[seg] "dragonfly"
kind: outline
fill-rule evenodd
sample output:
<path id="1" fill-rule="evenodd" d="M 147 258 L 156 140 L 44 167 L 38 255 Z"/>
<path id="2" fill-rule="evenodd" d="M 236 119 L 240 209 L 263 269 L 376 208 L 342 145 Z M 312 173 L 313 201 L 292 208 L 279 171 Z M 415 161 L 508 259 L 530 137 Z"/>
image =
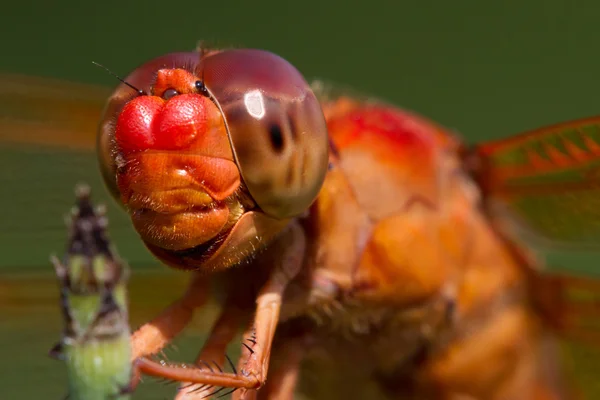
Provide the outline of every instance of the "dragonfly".
<path id="1" fill-rule="evenodd" d="M 566 337 L 597 343 L 597 332 L 583 322 L 599 317 L 596 307 L 599 283 L 590 277 L 549 271 L 529 241 L 567 248 L 594 249 L 600 241 L 599 173 L 600 161 L 600 117 L 574 120 L 495 140 L 467 146 L 460 135 L 414 112 L 380 100 L 317 82 L 309 83 L 290 62 L 268 51 L 251 49 L 200 49 L 167 54 L 146 62 L 122 79 L 115 90 L 33 77 L 5 76 L 0 89 L 0 141 L 3 146 L 34 145 L 49 149 L 66 148 L 95 157 L 108 192 L 122 205 L 143 244 L 161 263 L 190 275 L 189 287 L 181 297 L 132 334 L 133 363 L 138 373 L 180 382 L 177 399 L 217 397 L 287 399 L 302 391 L 311 398 L 524 399 L 566 399 L 576 396 L 560 361 L 559 338 Z M 216 286 L 223 307 L 193 365 L 155 359 L 157 355 L 188 326 L 194 313 L 205 305 Z M 243 335 L 238 362 L 227 356 L 226 348 L 240 329 Z"/>

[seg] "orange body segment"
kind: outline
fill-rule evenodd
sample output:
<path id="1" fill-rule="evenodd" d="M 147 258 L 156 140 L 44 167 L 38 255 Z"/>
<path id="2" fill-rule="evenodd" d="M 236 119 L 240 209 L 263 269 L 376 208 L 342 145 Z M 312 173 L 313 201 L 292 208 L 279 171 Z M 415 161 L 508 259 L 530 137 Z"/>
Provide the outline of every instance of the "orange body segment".
<path id="1" fill-rule="evenodd" d="M 315 351 L 305 354 L 305 368 L 299 379 L 301 389 L 311 396 L 331 398 L 367 398 L 373 380 L 380 383 L 376 396 L 393 398 L 436 399 L 570 399 L 562 381 L 563 373 L 552 350 L 556 343 L 533 307 L 526 281 L 529 277 L 519 259 L 514 257 L 482 211 L 479 189 L 461 166 L 458 142 L 435 126 L 396 109 L 356 105 L 336 114 L 327 121 L 335 150 L 333 164 L 307 224 L 312 250 L 307 256 L 305 270 L 292 288 L 283 307 L 279 341 L 284 355 L 286 340 L 293 342 L 304 328 L 314 344 Z M 332 389 L 334 382 L 325 378 L 338 368 L 336 375 L 356 378 L 356 382 L 344 381 L 348 389 Z M 335 362 L 323 362 L 323 351 Z M 360 368 L 361 380 L 349 368 Z M 320 383 L 309 378 L 315 374 L 323 377 Z M 274 364 L 278 353 L 273 352 Z"/>

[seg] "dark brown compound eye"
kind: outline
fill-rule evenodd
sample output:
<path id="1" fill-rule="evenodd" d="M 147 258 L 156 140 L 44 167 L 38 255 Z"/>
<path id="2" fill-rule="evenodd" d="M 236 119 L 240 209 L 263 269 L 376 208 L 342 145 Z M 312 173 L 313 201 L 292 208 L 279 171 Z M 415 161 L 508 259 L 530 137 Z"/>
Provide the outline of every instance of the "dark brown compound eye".
<path id="1" fill-rule="evenodd" d="M 309 207 L 316 197 L 324 180 L 328 164 L 328 137 L 325 119 L 318 100 L 299 71 L 283 58 L 265 51 L 240 49 L 219 52 L 203 57 L 196 74 L 204 77 L 203 83 L 223 112 L 236 160 L 246 187 L 263 212 L 275 218 L 287 218 L 299 215 Z"/>

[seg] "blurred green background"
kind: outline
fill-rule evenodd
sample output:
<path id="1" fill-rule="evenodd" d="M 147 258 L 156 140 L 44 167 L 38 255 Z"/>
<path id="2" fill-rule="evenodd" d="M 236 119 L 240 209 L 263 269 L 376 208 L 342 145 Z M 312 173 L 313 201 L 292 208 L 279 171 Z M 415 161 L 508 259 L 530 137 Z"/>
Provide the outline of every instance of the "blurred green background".
<path id="1" fill-rule="evenodd" d="M 600 29 L 600 3 L 593 1 L 542 0 L 489 2 L 479 1 L 377 1 L 351 2 L 315 0 L 293 1 L 198 1 L 180 0 L 172 2 L 96 1 L 9 1 L 2 5 L 0 32 L 0 70 L 67 80 L 115 86 L 115 79 L 90 63 L 97 60 L 123 76 L 148 59 L 170 51 L 192 50 L 200 38 L 216 44 L 261 48 L 276 52 L 297 66 L 308 77 L 341 83 L 416 111 L 460 132 L 469 142 L 501 137 L 543 125 L 599 113 Z M 0 244 L 0 352 L 4 359 L 0 366 L 0 399 L 62 398 L 64 385 L 62 365 L 44 356 L 61 332 L 57 293 L 48 256 L 52 252 L 63 253 L 65 233 L 62 217 L 72 204 L 74 183 L 83 180 L 93 185 L 95 199 L 110 204 L 111 234 L 123 256 L 134 266 L 133 320 L 135 326 L 172 299 L 184 283 L 181 274 L 162 270 L 143 248 L 122 212 L 116 209 L 101 185 L 94 156 L 68 151 L 50 153 L 44 149 L 0 146 Z M 584 385 L 592 394 L 598 375 L 592 362 L 579 357 L 577 362 Z M 202 340 L 188 335 L 174 357 L 191 360 Z M 595 265 L 589 254 L 559 259 L 574 269 L 589 269 Z M 173 390 L 148 385 L 137 398 L 164 399 Z M 157 284 L 164 295 L 156 297 Z M 579 348 L 579 353 L 597 356 Z"/>

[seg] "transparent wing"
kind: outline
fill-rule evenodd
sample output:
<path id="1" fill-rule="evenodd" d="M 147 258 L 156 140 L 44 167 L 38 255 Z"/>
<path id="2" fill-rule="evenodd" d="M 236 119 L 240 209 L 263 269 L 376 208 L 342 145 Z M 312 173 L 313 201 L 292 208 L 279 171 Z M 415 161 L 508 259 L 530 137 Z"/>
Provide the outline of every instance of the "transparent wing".
<path id="1" fill-rule="evenodd" d="M 501 140 L 479 144 L 473 149 L 476 163 L 475 174 L 484 193 L 488 209 L 494 224 L 513 239 L 524 239 L 534 244 L 541 244 L 549 257 L 550 265 L 543 271 L 533 272 L 535 279 L 531 279 L 532 291 L 545 318 L 565 337 L 600 346 L 600 270 L 597 266 L 598 252 L 600 248 L 600 116 L 568 122 L 546 127 Z M 595 250 L 586 253 L 581 250 Z"/>
<path id="2" fill-rule="evenodd" d="M 48 79 L 14 75 L 0 74 L 0 142 L 2 146 L 13 144 L 42 145 L 66 149 L 93 150 L 95 142 L 96 129 L 104 104 L 110 93 L 110 89 L 101 87 Z"/>
<path id="3" fill-rule="evenodd" d="M 479 165 L 475 175 L 490 202 L 491 212 L 513 222 L 512 229 L 543 243 L 572 248 L 600 248 L 600 116 L 546 127 L 502 140 L 479 144 L 473 150 Z"/>

